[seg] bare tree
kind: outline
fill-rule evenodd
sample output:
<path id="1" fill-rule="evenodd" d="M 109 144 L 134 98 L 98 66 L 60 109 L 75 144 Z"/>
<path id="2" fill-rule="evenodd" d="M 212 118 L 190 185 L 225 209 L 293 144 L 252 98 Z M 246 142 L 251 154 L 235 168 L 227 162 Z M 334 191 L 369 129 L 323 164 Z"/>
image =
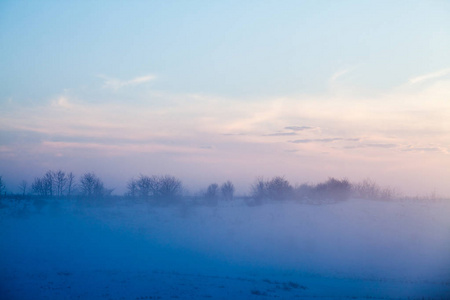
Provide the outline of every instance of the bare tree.
<path id="1" fill-rule="evenodd" d="M 173 199 L 177 197 L 181 192 L 182 187 L 181 185 L 181 181 L 172 176 L 167 175 L 165 176 L 153 176 L 151 177 L 141 174 L 138 179 L 132 179 L 128 182 L 127 187 L 127 195 L 134 197 L 134 196 L 138 196 L 143 198 L 164 199 Z"/>
<path id="2" fill-rule="evenodd" d="M 380 200 L 390 200 L 399 197 L 399 193 L 393 188 L 389 187 L 382 187 L 370 179 L 364 179 L 363 181 L 352 186 L 352 190 L 353 196 L 359 198 L 363 199 Z"/>
<path id="3" fill-rule="evenodd" d="M 66 194 L 69 198 L 72 195 L 73 191 L 74 190 L 76 186 L 75 181 L 75 177 L 73 173 L 71 172 L 67 174 L 66 179 Z"/>
<path id="4" fill-rule="evenodd" d="M 31 187 L 33 192 L 38 195 L 47 197 L 49 196 L 53 196 L 53 180 L 54 176 L 52 171 L 48 171 L 41 177 L 36 177 L 33 182 Z"/>
<path id="5" fill-rule="evenodd" d="M 167 175 L 159 177 L 155 176 L 153 177 L 157 184 L 156 185 L 158 189 L 156 194 L 155 195 L 157 199 L 171 200 L 175 200 L 176 198 L 180 196 L 182 189 L 182 184 L 180 180 L 173 176 Z"/>
<path id="6" fill-rule="evenodd" d="M 135 197 L 138 195 L 138 188 L 137 179 L 136 181 L 133 177 L 127 184 L 127 191 L 126 196 Z"/>
<path id="7" fill-rule="evenodd" d="M 43 180 L 42 178 L 36 177 L 33 182 L 31 187 L 33 192 L 33 193 L 37 194 L 41 196 L 46 196 L 46 191 L 44 187 Z"/>
<path id="8" fill-rule="evenodd" d="M 366 178 L 361 182 L 353 185 L 353 193 L 356 198 L 367 199 L 378 199 L 380 196 L 381 191 L 381 187 L 376 183 L 370 179 Z"/>
<path id="9" fill-rule="evenodd" d="M 53 172 L 54 188 L 54 192 L 57 197 L 59 197 L 63 196 L 63 193 L 65 190 L 68 179 L 67 178 L 65 172 L 59 170 L 55 172 Z"/>
<path id="10" fill-rule="evenodd" d="M 136 182 L 137 188 L 138 193 L 140 197 L 147 198 L 153 194 L 154 192 L 154 187 L 155 185 L 152 178 L 141 174 Z"/>
<path id="11" fill-rule="evenodd" d="M 25 196 L 27 189 L 27 181 L 23 180 L 22 180 L 20 184 L 18 186 L 19 190 L 23 197 L 24 196 Z"/>
<path id="12" fill-rule="evenodd" d="M 93 173 L 85 173 L 80 179 L 80 184 L 81 192 L 83 196 L 92 197 L 99 197 L 104 196 L 107 192 L 104 187 L 104 185 L 102 181 Z"/>
<path id="13" fill-rule="evenodd" d="M 256 182 L 252 187 L 252 197 L 256 204 L 260 204 L 265 200 L 284 200 L 289 198 L 293 196 L 293 188 L 287 180 L 283 177 L 277 176 L 268 181 L 264 181 L 262 178 L 257 178 Z"/>
<path id="14" fill-rule="evenodd" d="M 234 193 L 235 189 L 233 183 L 232 185 L 231 181 L 226 181 L 228 182 L 223 183 L 220 188 L 222 196 L 225 200 L 233 200 Z"/>
<path id="15" fill-rule="evenodd" d="M 255 204 L 260 204 L 267 198 L 267 194 L 266 183 L 262 177 L 258 177 L 255 182 L 252 186 L 251 189 L 252 189 L 251 193 L 252 197 L 255 202 Z"/>
<path id="16" fill-rule="evenodd" d="M 271 180 L 267 182 L 266 183 L 267 194 L 270 199 L 275 200 L 283 200 L 287 199 L 292 196 L 293 192 L 293 188 L 287 180 L 282 177 L 278 176 L 276 177 L 275 177 Z"/>
<path id="17" fill-rule="evenodd" d="M 54 172 L 53 172 L 50 170 L 44 174 L 43 181 L 43 185 L 46 192 L 46 196 L 53 196 L 54 194 L 54 190 L 53 186 L 54 180 Z"/>
<path id="18" fill-rule="evenodd" d="M 6 192 L 6 188 L 2 178 L 2 176 L 0 176 L 0 198 L 2 198 L 2 197 L 5 193 Z"/>
<path id="19" fill-rule="evenodd" d="M 214 183 L 208 186 L 206 191 L 205 196 L 208 199 L 216 199 L 218 196 L 219 191 L 219 187 L 218 184 Z"/>
<path id="20" fill-rule="evenodd" d="M 215 183 L 213 183 L 208 186 L 204 196 L 205 199 L 207 204 L 212 205 L 216 205 L 218 201 L 219 191 L 219 185 Z"/>

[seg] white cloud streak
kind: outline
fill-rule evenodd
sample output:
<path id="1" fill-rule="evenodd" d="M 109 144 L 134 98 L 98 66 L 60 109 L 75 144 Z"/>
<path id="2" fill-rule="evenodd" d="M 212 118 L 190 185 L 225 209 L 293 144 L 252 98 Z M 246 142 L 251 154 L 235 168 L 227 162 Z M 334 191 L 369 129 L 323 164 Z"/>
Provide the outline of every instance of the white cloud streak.
<path id="1" fill-rule="evenodd" d="M 338 79 L 346 74 L 351 70 L 349 69 L 344 69 L 346 70 L 342 70 L 335 73 L 331 76 L 330 80 L 331 82 L 335 82 Z"/>
<path id="2" fill-rule="evenodd" d="M 347 74 L 352 72 L 360 66 L 361 65 L 354 65 L 356 66 L 349 67 L 347 68 L 336 72 L 331 76 L 329 81 L 332 83 L 336 82 L 339 79 Z"/>
<path id="3" fill-rule="evenodd" d="M 136 86 L 149 82 L 156 79 L 156 75 L 149 74 L 147 75 L 133 78 L 129 80 L 122 80 L 114 78 L 112 78 L 102 75 L 98 76 L 104 80 L 103 87 L 103 88 L 115 90 L 115 91 L 125 87 Z"/>
<path id="4" fill-rule="evenodd" d="M 444 77 L 450 74 L 450 68 L 446 68 L 448 69 L 445 69 L 430 73 L 415 77 L 410 79 L 409 82 L 411 84 L 419 84 L 423 82 Z"/>

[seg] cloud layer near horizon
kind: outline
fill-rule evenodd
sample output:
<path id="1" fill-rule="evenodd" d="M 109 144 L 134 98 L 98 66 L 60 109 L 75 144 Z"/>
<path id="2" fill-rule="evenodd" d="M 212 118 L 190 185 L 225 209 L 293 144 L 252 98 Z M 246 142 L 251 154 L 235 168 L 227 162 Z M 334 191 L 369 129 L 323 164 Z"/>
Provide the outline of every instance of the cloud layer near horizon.
<path id="1" fill-rule="evenodd" d="M 2 141 L 0 151 L 3 161 L 23 161 L 35 156 L 34 169 L 42 169 L 59 166 L 51 157 L 69 161 L 76 160 L 89 169 L 89 159 L 130 161 L 128 173 L 173 172 L 186 176 L 196 165 L 209 166 L 218 178 L 247 176 L 247 181 L 258 175 L 283 174 L 290 177 L 318 179 L 325 176 L 375 177 L 382 178 L 387 175 L 390 180 L 405 171 L 407 178 L 421 177 L 420 171 L 439 174 L 438 166 L 449 162 L 450 136 L 450 102 L 450 79 L 425 75 L 431 82 L 413 80 L 378 97 L 354 95 L 336 86 L 330 87 L 329 92 L 320 96 L 302 95 L 291 97 L 257 99 L 228 98 L 195 94 L 173 94 L 145 88 L 136 94 L 133 101 L 98 101 L 80 98 L 75 91 L 68 91 L 42 104 L 26 107 L 9 102 L 1 113 Z M 152 163 L 141 165 L 133 161 L 136 156 L 166 157 L 165 163 L 157 167 Z M 366 174 L 359 166 L 370 166 L 370 174 Z M 118 90 L 103 92 L 106 99 Z M 131 79 L 120 86 L 127 86 L 127 82 L 148 81 Z M 85 165 L 79 157 L 87 158 Z"/>

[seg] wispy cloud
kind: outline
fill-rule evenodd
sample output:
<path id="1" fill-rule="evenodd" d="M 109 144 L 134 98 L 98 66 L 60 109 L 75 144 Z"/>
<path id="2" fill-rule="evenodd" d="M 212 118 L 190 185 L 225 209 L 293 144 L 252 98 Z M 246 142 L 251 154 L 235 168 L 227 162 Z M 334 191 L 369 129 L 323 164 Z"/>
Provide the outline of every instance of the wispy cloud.
<path id="1" fill-rule="evenodd" d="M 359 67 L 361 65 L 354 65 L 356 66 L 349 67 L 345 69 L 335 72 L 330 78 L 330 82 L 332 83 L 336 81 L 340 78 L 353 71 Z"/>
<path id="2" fill-rule="evenodd" d="M 398 146 L 396 144 L 388 143 L 371 143 L 369 144 L 363 144 L 362 147 L 379 148 L 394 148 Z"/>
<path id="3" fill-rule="evenodd" d="M 305 126 L 288 126 L 283 128 L 286 130 L 290 130 L 290 132 L 278 132 L 266 134 L 261 135 L 264 136 L 272 136 L 270 137 L 279 136 L 295 136 L 299 134 L 296 132 L 302 131 L 315 129 L 315 127 Z"/>
<path id="4" fill-rule="evenodd" d="M 430 80 L 440 78 L 445 76 L 450 75 L 450 68 L 447 68 L 445 69 L 430 73 L 415 77 L 410 79 L 409 82 L 411 84 L 416 84 L 424 82 Z"/>
<path id="5" fill-rule="evenodd" d="M 52 102 L 52 104 L 53 106 L 65 109 L 70 109 L 74 108 L 74 106 L 66 96 L 61 96 Z"/>
<path id="6" fill-rule="evenodd" d="M 284 128 L 287 130 L 298 131 L 302 131 L 307 130 L 314 129 L 314 127 L 306 126 L 288 126 Z"/>
<path id="7" fill-rule="evenodd" d="M 348 145 L 342 148 L 347 149 L 365 149 L 369 148 L 382 149 L 393 149 L 401 147 L 401 145 L 400 144 L 388 143 L 362 143 L 358 144 Z"/>
<path id="8" fill-rule="evenodd" d="M 156 76 L 152 74 L 148 74 L 143 76 L 137 77 L 127 80 L 122 80 L 114 78 L 112 78 L 102 75 L 98 76 L 104 80 L 103 87 L 108 89 L 117 90 L 125 87 L 141 85 L 141 84 L 146 83 L 155 79 L 156 79 Z"/>
<path id="9" fill-rule="evenodd" d="M 342 70 L 335 73 L 331 76 L 330 81 L 333 82 L 337 80 L 338 78 L 343 76 L 349 72 L 351 70 L 349 69 L 344 69 L 346 70 Z"/>
<path id="10" fill-rule="evenodd" d="M 277 133 L 266 134 L 263 136 L 293 136 L 298 134 L 294 132 L 279 132 Z"/>
<path id="11" fill-rule="evenodd" d="M 321 138 L 305 139 L 301 139 L 289 141 L 291 143 L 299 144 L 316 143 L 332 143 L 337 141 L 352 142 L 357 142 L 361 140 L 358 138 L 347 138 L 337 137 L 335 138 Z"/>
<path id="12" fill-rule="evenodd" d="M 449 154 L 449 149 L 444 147 L 438 146 L 427 146 L 429 147 L 417 146 L 410 145 L 403 149 L 402 150 L 402 151 L 407 152 L 440 152 L 444 154 Z"/>
<path id="13" fill-rule="evenodd" d="M 245 136 L 249 134 L 245 133 L 224 133 L 221 135 L 226 136 Z"/>
<path id="14" fill-rule="evenodd" d="M 439 148 L 435 147 L 414 147 L 412 148 L 404 149 L 401 151 L 405 151 L 407 152 L 412 151 L 427 152 L 431 152 L 442 151 Z"/>
<path id="15" fill-rule="evenodd" d="M 301 139 L 290 141 L 292 143 L 311 143 L 315 142 L 326 143 L 330 143 L 332 142 L 344 140 L 343 138 L 321 138 L 319 139 Z"/>

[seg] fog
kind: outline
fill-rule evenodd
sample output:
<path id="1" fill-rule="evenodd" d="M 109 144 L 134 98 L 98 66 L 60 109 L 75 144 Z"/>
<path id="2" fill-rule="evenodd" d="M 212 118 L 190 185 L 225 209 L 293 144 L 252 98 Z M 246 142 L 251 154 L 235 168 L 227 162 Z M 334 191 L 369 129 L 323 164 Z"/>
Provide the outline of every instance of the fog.
<path id="1" fill-rule="evenodd" d="M 182 203 L 164 206 L 151 204 L 140 199 L 113 198 L 109 199 L 75 199 L 71 200 L 37 199 L 16 201 L 3 199 L 1 203 L 0 236 L 0 292 L 8 299 L 129 299 L 212 298 L 216 299 L 272 297 L 313 299 L 319 297 L 327 299 L 356 298 L 411 299 L 418 298 L 444 299 L 450 292 L 450 201 L 414 201 L 410 200 L 380 201 L 354 199 L 330 204 L 312 203 L 306 204 L 288 200 L 251 206 L 243 199 L 221 201 L 215 206 L 199 205 L 186 198 Z"/>

